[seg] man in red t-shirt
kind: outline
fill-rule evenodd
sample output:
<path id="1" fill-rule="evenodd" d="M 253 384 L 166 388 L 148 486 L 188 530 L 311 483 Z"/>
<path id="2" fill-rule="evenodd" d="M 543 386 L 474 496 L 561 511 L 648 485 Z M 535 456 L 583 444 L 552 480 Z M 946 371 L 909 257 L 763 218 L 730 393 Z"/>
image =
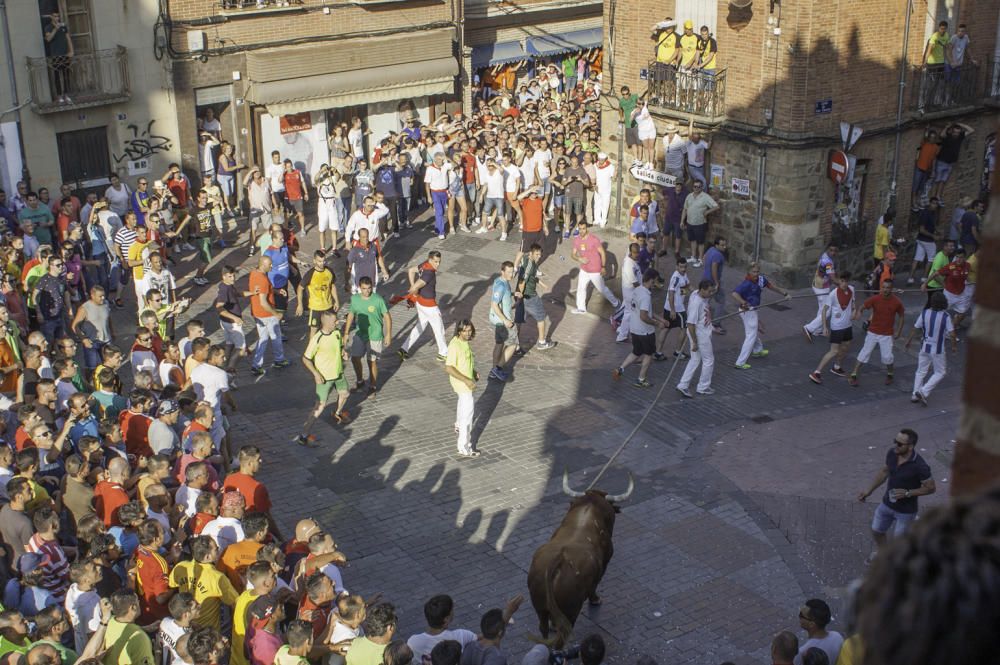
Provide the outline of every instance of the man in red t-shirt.
<path id="1" fill-rule="evenodd" d="M 130 471 L 128 462 L 120 457 L 115 457 L 109 462 L 107 470 L 107 478 L 98 482 L 94 491 L 94 508 L 96 513 L 101 519 L 105 527 L 122 526 L 118 514 L 119 509 L 130 500 L 123 486 L 128 479 Z"/>
<path id="2" fill-rule="evenodd" d="M 944 293 L 950 310 L 954 312 L 953 325 L 957 332 L 960 324 L 964 319 L 970 307 L 970 296 L 965 293 L 966 282 L 970 272 L 970 266 L 966 259 L 966 251 L 962 248 L 957 248 L 949 263 L 930 276 L 928 282 L 937 277 L 943 277 Z M 922 287 L 922 291 L 927 291 L 927 281 Z"/>
<path id="3" fill-rule="evenodd" d="M 274 290 L 268 278 L 268 274 L 272 267 L 272 259 L 266 255 L 261 255 L 258 261 L 258 269 L 251 271 L 249 276 L 248 289 L 252 294 L 250 304 L 258 335 L 258 342 L 255 350 L 250 371 L 257 376 L 264 375 L 263 363 L 265 352 L 271 345 L 274 359 L 273 366 L 277 368 L 287 367 L 291 364 L 284 356 L 282 334 L 279 323 L 284 315 L 275 308 Z"/>
<path id="4" fill-rule="evenodd" d="M 169 616 L 168 602 L 177 590 L 169 587 L 169 567 L 165 559 L 158 553 L 164 542 L 163 526 L 153 518 L 143 522 L 138 529 L 139 545 L 133 555 L 132 566 L 135 570 L 135 588 L 140 600 L 140 625 L 147 625 Z M 173 554 L 179 554 L 181 542 L 175 541 L 172 547 Z"/>
<path id="5" fill-rule="evenodd" d="M 880 284 L 880 292 L 863 302 L 862 311 L 871 310 L 872 314 L 868 322 L 867 332 L 863 346 L 857 357 L 856 363 L 849 377 L 849 385 L 859 386 L 858 373 L 862 364 L 867 363 L 877 344 L 879 348 L 880 356 L 887 369 L 886 385 L 892 384 L 894 367 L 893 346 L 894 340 L 900 336 L 904 324 L 905 310 L 901 301 L 893 292 L 893 280 L 887 279 Z"/>
<path id="6" fill-rule="evenodd" d="M 272 505 L 267 487 L 255 478 L 262 465 L 262 457 L 260 449 L 256 446 L 248 445 L 241 448 L 238 455 L 239 463 L 239 471 L 226 476 L 223 487 L 223 491 L 237 491 L 243 496 L 247 512 L 261 512 L 268 518 L 269 530 L 280 542 L 283 538 L 271 513 Z"/>
<path id="7" fill-rule="evenodd" d="M 154 454 L 150 446 L 148 434 L 152 420 L 147 412 L 152 405 L 152 396 L 148 391 L 139 389 L 133 391 L 129 397 L 130 401 L 129 408 L 119 414 L 119 425 L 125 441 L 126 453 L 130 456 L 148 458 Z"/>
<path id="8" fill-rule="evenodd" d="M 548 228 L 544 220 L 544 204 L 541 189 L 534 187 L 517 196 L 521 205 L 523 222 L 521 247 L 515 260 L 515 265 L 520 265 L 520 259 L 522 255 L 528 252 L 533 244 L 543 245 L 543 236 L 548 237 Z"/>
<path id="9" fill-rule="evenodd" d="M 305 233 L 304 201 L 309 201 L 308 190 L 303 176 L 300 170 L 295 169 L 291 159 L 285 159 L 283 163 L 284 170 L 283 177 L 285 189 L 285 205 L 287 209 L 295 212 L 300 230 Z"/>
<path id="10" fill-rule="evenodd" d="M 318 639 L 326 627 L 329 615 L 334 610 L 334 600 L 338 591 L 334 587 L 333 581 L 321 571 L 317 571 L 304 580 L 305 593 L 299 606 L 298 619 L 310 622 L 313 627 L 313 633 L 314 639 Z"/>

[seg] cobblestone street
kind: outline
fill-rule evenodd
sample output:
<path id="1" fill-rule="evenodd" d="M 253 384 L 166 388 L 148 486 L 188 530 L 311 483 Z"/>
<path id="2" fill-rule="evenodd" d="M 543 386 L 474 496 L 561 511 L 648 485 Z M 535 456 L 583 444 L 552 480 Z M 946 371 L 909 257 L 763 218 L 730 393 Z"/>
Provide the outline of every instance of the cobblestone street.
<path id="1" fill-rule="evenodd" d="M 355 418 L 347 427 L 317 426 L 322 446 L 309 450 L 290 443 L 313 400 L 312 382 L 300 364 L 269 372 L 255 383 L 244 364 L 235 396 L 241 410 L 231 418 L 235 445 L 256 444 L 266 452 L 262 478 L 270 487 L 285 534 L 301 516 L 319 518 L 351 559 L 343 578 L 351 592 L 381 593 L 398 607 L 403 637 L 423 629 L 422 604 L 431 594 L 450 593 L 457 601 L 454 625 L 477 630 L 480 613 L 526 590 L 526 573 L 534 550 L 550 536 L 568 507 L 560 482 L 565 468 L 574 487 L 585 487 L 637 422 L 666 379 L 673 362 L 657 363 L 650 373 L 651 391 L 611 382 L 610 371 L 629 350 L 615 339 L 605 315 L 570 316 L 564 302 L 570 283 L 569 243 L 547 246 L 543 281 L 554 289 L 545 299 L 558 346 L 550 351 L 531 350 L 515 364 L 510 383 L 486 381 L 493 341 L 487 320 L 489 285 L 503 259 L 512 259 L 515 245 L 463 234 L 441 242 L 421 228 L 388 243 L 386 258 L 393 276 L 383 295 L 401 293 L 405 267 L 439 247 L 444 256 L 437 289 L 449 336 L 457 319 L 470 316 L 481 331 L 474 343 L 480 374 L 474 436 L 484 456 L 471 461 L 457 457 L 453 430 L 455 399 L 427 334 L 405 364 L 392 352 L 383 356 L 379 397 L 362 401 L 353 394 L 347 407 Z M 631 662 L 644 653 L 662 663 L 765 662 L 772 633 L 796 626 L 801 601 L 814 595 L 830 599 L 837 618 L 846 583 L 858 576 L 871 549 L 868 528 L 876 497 L 861 505 L 853 497 L 872 480 L 898 427 L 912 427 L 920 433 L 919 450 L 931 466 L 940 490 L 926 504 L 944 501 L 953 435 L 957 422 L 961 357 L 950 356 L 950 373 L 925 409 L 908 403 L 916 355 L 896 347 L 896 384 L 886 387 L 876 364 L 867 366 L 858 389 L 831 375 L 821 387 L 806 378 L 826 346 L 824 338 L 807 344 L 799 328 L 816 310 L 811 296 L 770 307 L 760 313 L 771 355 L 743 373 L 732 368 L 743 328 L 735 318 L 726 321 L 727 336 L 716 336 L 715 396 L 683 400 L 673 388 L 684 366 L 680 363 L 647 420 L 598 485 L 609 492 L 623 492 L 630 471 L 636 488 L 615 523 L 615 555 L 601 585 L 602 607 L 585 609 L 576 625 L 576 639 L 596 630 L 608 638 L 611 662 Z M 537 630 L 534 612 L 526 601 L 504 641 L 517 662 Z M 392 307 L 395 340 L 401 340 L 415 320 L 411 309 Z M 305 344 L 304 320 L 288 324 L 290 358 L 295 359 Z M 185 283 L 180 292 L 197 297 L 193 315 L 209 308 L 215 285 L 190 291 Z M 613 256 L 622 256 L 625 239 L 600 232 Z M 908 327 L 923 298 L 907 294 Z M 725 284 L 731 288 L 742 274 L 727 267 Z M 591 295 L 591 311 L 603 313 L 600 295 Z M 526 347 L 534 343 L 534 331 L 524 327 Z M 301 257 L 312 251 L 314 236 L 308 236 Z"/>

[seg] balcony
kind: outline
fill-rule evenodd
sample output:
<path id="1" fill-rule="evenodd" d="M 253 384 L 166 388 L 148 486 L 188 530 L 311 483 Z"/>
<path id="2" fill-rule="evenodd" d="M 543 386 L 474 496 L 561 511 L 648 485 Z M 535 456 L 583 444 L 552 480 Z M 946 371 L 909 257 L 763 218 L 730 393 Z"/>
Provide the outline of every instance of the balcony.
<path id="1" fill-rule="evenodd" d="M 714 76 L 701 71 L 685 71 L 654 61 L 649 64 L 647 72 L 648 90 L 648 102 L 653 110 L 681 112 L 703 117 L 709 121 L 721 120 L 725 115 L 726 70 L 717 70 Z"/>
<path id="2" fill-rule="evenodd" d="M 241 13 L 280 13 L 292 10 L 304 10 L 304 0 L 217 0 L 216 4 L 224 15 L 228 16 Z"/>
<path id="3" fill-rule="evenodd" d="M 992 59 L 988 68 L 985 90 L 985 96 L 994 102 L 1000 101 L 1000 59 Z"/>
<path id="4" fill-rule="evenodd" d="M 130 97 L 127 51 L 125 47 L 118 47 L 70 57 L 58 56 L 27 59 L 33 111 L 40 114 L 46 114 L 112 104 L 127 101 Z"/>
<path id="5" fill-rule="evenodd" d="M 984 87 L 981 78 L 980 68 L 977 64 L 967 63 L 958 70 L 946 70 L 941 66 L 919 67 L 911 68 L 909 92 L 910 96 L 910 108 L 922 114 L 949 110 L 960 107 L 977 105 L 982 100 Z"/>

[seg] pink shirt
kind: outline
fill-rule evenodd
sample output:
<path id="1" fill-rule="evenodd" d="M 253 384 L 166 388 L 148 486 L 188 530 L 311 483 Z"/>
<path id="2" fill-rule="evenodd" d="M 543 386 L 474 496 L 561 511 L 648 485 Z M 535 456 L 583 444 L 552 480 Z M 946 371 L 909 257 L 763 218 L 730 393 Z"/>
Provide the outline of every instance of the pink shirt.
<path id="1" fill-rule="evenodd" d="M 255 630 L 253 636 L 249 640 L 251 660 L 252 665 L 269 665 L 274 662 L 275 656 L 277 652 L 283 644 L 283 640 L 276 635 L 262 630 Z"/>
<path id="2" fill-rule="evenodd" d="M 593 232 L 589 232 L 586 238 L 578 236 L 573 239 L 573 248 L 577 255 L 587 260 L 581 264 L 581 270 L 590 273 L 598 273 L 602 270 L 603 266 L 599 250 L 602 246 L 602 241 Z"/>

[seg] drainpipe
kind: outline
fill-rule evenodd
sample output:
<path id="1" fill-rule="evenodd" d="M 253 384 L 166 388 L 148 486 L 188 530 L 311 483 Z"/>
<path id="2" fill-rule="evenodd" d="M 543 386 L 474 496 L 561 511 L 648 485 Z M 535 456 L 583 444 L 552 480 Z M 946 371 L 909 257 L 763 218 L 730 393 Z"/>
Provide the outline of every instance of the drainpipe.
<path id="1" fill-rule="evenodd" d="M 911 18 L 913 9 L 912 0 L 906 0 L 906 10 L 902 51 L 900 73 L 898 87 L 898 93 L 896 119 L 895 140 L 892 176 L 890 190 L 889 207 L 894 208 L 896 203 L 902 128 L 902 120 L 908 63 L 908 48 Z"/>
<path id="2" fill-rule="evenodd" d="M 760 250 L 763 221 L 764 203 L 765 184 L 767 153 L 767 147 L 761 147 L 758 171 L 757 205 L 754 242 L 753 261 L 760 261 Z"/>
<path id="3" fill-rule="evenodd" d="M 21 106 L 18 94 L 16 78 L 16 72 L 9 28 L 6 0 L 0 0 L 0 26 L 5 46 L 5 55 L 8 67 L 8 74 L 12 105 L 14 110 L 20 155 L 22 167 L 21 178 L 27 184 L 30 191 L 30 172 L 28 168 L 26 154 L 21 126 Z"/>

